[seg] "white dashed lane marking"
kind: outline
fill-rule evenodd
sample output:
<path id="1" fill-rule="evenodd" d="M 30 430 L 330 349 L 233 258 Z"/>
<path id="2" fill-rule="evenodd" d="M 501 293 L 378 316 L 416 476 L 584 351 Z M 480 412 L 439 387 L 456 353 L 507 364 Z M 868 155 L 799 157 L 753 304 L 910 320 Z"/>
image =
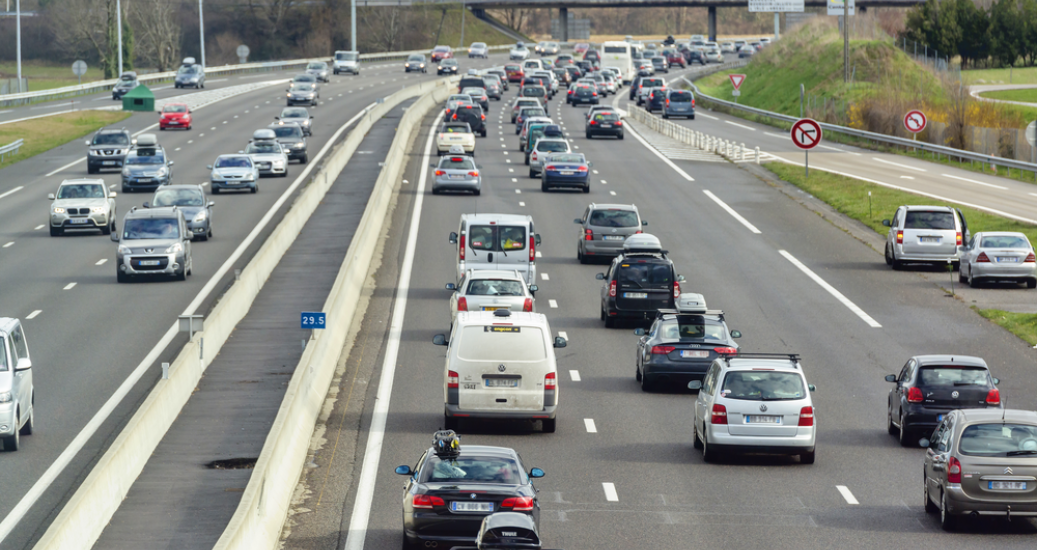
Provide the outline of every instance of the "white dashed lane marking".
<path id="1" fill-rule="evenodd" d="M 552 299 L 548 299 L 549 307 L 553 309 L 558 308 L 558 304 L 557 304 L 556 300 Z"/>
<path id="2" fill-rule="evenodd" d="M 75 287 L 77 283 L 73 282 L 71 283 L 70 283 L 63 288 L 63 290 L 69 290 Z"/>
<path id="3" fill-rule="evenodd" d="M 588 433 L 597 433 L 596 425 L 593 419 L 584 419 L 585 428 Z M 616 500 L 618 500 L 618 496 L 617 498 Z M 607 495 L 607 489 L 606 492 Z"/>
<path id="4" fill-rule="evenodd" d="M 614 502 L 618 502 L 619 499 L 616 490 L 614 483 L 608 482 L 602 483 L 605 496 L 607 501 Z"/>
<path id="5" fill-rule="evenodd" d="M 5 244 L 4 244 L 2 248 L 8 248 L 14 245 L 15 243 L 12 241 Z"/>
<path id="6" fill-rule="evenodd" d="M 96 262 L 95 265 L 99 266 L 105 264 L 107 261 L 106 257 L 105 259 L 102 259 Z"/>
<path id="7" fill-rule="evenodd" d="M 43 312 L 41 311 L 43 310 L 35 310 L 25 317 L 27 318 L 25 319 L 33 319 Z"/>
<path id="8" fill-rule="evenodd" d="M 544 280 L 545 281 L 550 280 L 549 274 L 547 273 L 541 273 L 542 280 Z"/>
<path id="9" fill-rule="evenodd" d="M 835 486 L 848 504 L 853 505 L 858 505 L 859 503 L 850 490 L 846 486 L 840 485 Z"/>
<path id="10" fill-rule="evenodd" d="M 45 227 L 45 224 L 40 224 L 33 229 L 35 230 L 39 230 Z"/>
<path id="11" fill-rule="evenodd" d="M 579 370 L 569 370 L 570 377 L 573 382 L 577 382 L 581 381 L 581 377 L 578 371 Z"/>

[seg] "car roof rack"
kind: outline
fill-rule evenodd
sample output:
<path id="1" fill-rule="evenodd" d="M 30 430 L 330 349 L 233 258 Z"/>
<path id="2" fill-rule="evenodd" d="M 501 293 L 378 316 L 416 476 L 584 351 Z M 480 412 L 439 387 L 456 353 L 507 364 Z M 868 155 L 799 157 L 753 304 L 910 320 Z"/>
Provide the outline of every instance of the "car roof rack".
<path id="1" fill-rule="evenodd" d="M 682 311 L 675 309 L 657 309 L 657 319 L 668 315 L 689 315 L 712 316 L 716 316 L 725 321 L 725 315 L 724 310 L 715 310 L 695 311 Z"/>
<path id="2" fill-rule="evenodd" d="M 729 361 L 732 359 L 771 359 L 788 360 L 792 362 L 796 368 L 799 368 L 800 356 L 798 353 L 786 353 L 764 352 L 740 352 L 736 355 L 724 356 L 725 360 Z"/>

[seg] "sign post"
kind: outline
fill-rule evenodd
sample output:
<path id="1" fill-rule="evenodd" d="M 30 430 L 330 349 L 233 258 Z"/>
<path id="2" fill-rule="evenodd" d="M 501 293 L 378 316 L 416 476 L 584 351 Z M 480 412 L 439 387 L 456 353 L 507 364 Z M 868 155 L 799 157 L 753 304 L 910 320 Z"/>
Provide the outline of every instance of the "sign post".
<path id="1" fill-rule="evenodd" d="M 809 161 L 808 154 L 809 150 L 818 146 L 822 138 L 822 130 L 819 124 L 811 119 L 805 118 L 799 120 L 793 124 L 791 131 L 792 142 L 799 148 L 805 150 L 805 176 L 809 177 Z"/>
<path id="2" fill-rule="evenodd" d="M 321 330 L 326 328 L 326 316 L 325 312 L 309 312 L 301 311 L 300 326 L 301 329 Z M 306 344 L 306 340 L 302 340 L 302 349 L 305 350 Z M 313 335 L 311 331 L 311 340 Z"/>
<path id="3" fill-rule="evenodd" d="M 239 62 L 242 64 L 245 64 L 250 53 L 250 49 L 247 45 L 241 44 L 236 49 L 236 53 L 239 58 Z"/>
<path id="4" fill-rule="evenodd" d="M 730 74 L 729 78 L 733 86 L 732 96 L 736 98 L 735 100 L 737 103 L 737 99 L 740 95 L 740 91 L 739 88 L 745 80 L 746 76 L 745 74 Z"/>
<path id="5" fill-rule="evenodd" d="M 87 66 L 86 61 L 78 60 L 73 63 L 72 68 L 72 72 L 78 77 L 80 86 L 82 83 L 82 77 L 87 71 Z"/>
<path id="6" fill-rule="evenodd" d="M 907 130 L 913 134 L 913 140 L 916 140 L 917 134 L 923 131 L 927 125 L 927 117 L 921 110 L 911 110 L 904 116 L 904 125 Z"/>

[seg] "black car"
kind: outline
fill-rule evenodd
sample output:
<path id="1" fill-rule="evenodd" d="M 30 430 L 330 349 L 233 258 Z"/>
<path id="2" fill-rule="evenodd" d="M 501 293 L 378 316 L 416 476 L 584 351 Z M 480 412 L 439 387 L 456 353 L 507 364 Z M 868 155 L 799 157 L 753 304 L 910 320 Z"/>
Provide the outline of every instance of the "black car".
<path id="1" fill-rule="evenodd" d="M 669 73 L 669 63 L 665 57 L 654 57 L 650 59 L 655 72 L 660 72 Z"/>
<path id="2" fill-rule="evenodd" d="M 707 63 L 707 59 L 702 51 L 696 48 L 691 48 L 683 52 L 688 63 L 689 64 L 693 62 L 698 62 L 702 65 L 705 65 Z"/>
<path id="3" fill-rule="evenodd" d="M 469 74 L 462 77 L 458 86 L 458 93 L 462 93 L 462 90 L 474 87 L 483 88 L 487 87 L 481 75 Z"/>
<path id="4" fill-rule="evenodd" d="M 664 110 L 667 92 L 664 88 L 653 88 L 648 95 L 645 102 L 645 109 L 650 112 L 657 110 Z"/>
<path id="5" fill-rule="evenodd" d="M 408 477 L 403 492 L 403 548 L 428 548 L 430 544 L 446 549 L 463 544 L 474 544 L 485 517 L 498 512 L 522 513 L 530 517 L 534 525 L 539 525 L 540 507 L 532 479 L 545 476 L 542 470 L 533 467 L 527 474 L 517 453 L 511 448 L 484 446 L 461 446 L 459 439 L 452 430 L 435 432 L 433 446 L 424 453 L 413 468 L 405 465 L 396 468 L 395 473 Z"/>
<path id="6" fill-rule="evenodd" d="M 473 133 L 477 133 L 482 137 L 487 137 L 487 130 L 485 122 L 486 118 L 482 108 L 478 105 L 467 104 L 465 105 L 459 105 L 451 116 L 451 120 L 457 122 L 467 122 L 470 126 Z"/>
<path id="7" fill-rule="evenodd" d="M 650 329 L 638 328 L 634 333 L 641 337 L 638 342 L 635 378 L 641 384 L 642 390 L 648 391 L 655 385 L 677 388 L 685 388 L 690 380 L 702 380 L 713 360 L 720 356 L 738 353 L 738 347 L 734 340 L 742 335 L 739 331 L 729 331 L 723 311 L 711 311 L 706 309 L 704 299 L 699 295 L 690 293 L 681 296 L 676 310 L 660 310 Z"/>
<path id="8" fill-rule="evenodd" d="M 442 60 L 438 65 L 437 68 L 437 75 L 442 75 L 447 74 L 454 75 L 458 74 L 459 67 L 456 59 L 450 58 Z"/>
<path id="9" fill-rule="evenodd" d="M 584 73 L 578 66 L 574 65 L 568 65 L 563 68 L 569 73 L 571 81 L 574 82 L 580 78 L 582 78 Z"/>
<path id="10" fill-rule="evenodd" d="M 103 169 L 122 169 L 127 154 L 133 145 L 133 140 L 129 131 L 124 128 L 119 129 L 102 129 L 96 132 L 91 140 L 86 142 L 89 148 L 88 155 L 88 173 L 94 174 Z"/>
<path id="11" fill-rule="evenodd" d="M 615 258 L 607 272 L 597 274 L 596 279 L 604 281 L 601 291 L 600 316 L 606 327 L 613 328 L 616 320 L 622 318 L 639 320 L 654 319 L 659 309 L 674 309 L 676 300 L 680 297 L 682 276 L 676 274 L 673 264 L 655 236 L 645 233 L 631 236 L 624 241 L 623 252 Z"/>
<path id="12" fill-rule="evenodd" d="M 308 156 L 307 145 L 303 130 L 298 124 L 292 123 L 276 123 L 268 126 L 275 133 L 276 139 L 282 146 L 286 152 L 289 160 L 299 160 L 301 165 L 308 162 Z"/>
<path id="13" fill-rule="evenodd" d="M 597 136 L 614 136 L 621 140 L 624 139 L 624 125 L 618 113 L 613 111 L 600 111 L 593 114 L 587 121 L 585 127 L 585 133 L 587 140 Z"/>
<path id="14" fill-rule="evenodd" d="M 470 96 L 475 104 L 479 105 L 484 111 L 489 111 L 489 97 L 485 88 L 469 87 L 471 88 L 465 88 L 461 93 Z"/>
<path id="15" fill-rule="evenodd" d="M 928 437 L 947 413 L 955 409 L 978 408 L 1003 408 L 998 387 L 999 379 L 992 377 L 984 360 L 978 357 L 946 355 L 927 355 L 913 357 L 906 362 L 899 375 L 886 375 L 885 381 L 897 384 L 889 393 L 887 412 L 887 428 L 890 434 L 897 435 L 902 446 L 913 447 L 918 446 L 918 438 Z"/>
<path id="16" fill-rule="evenodd" d="M 584 75 L 594 70 L 596 66 L 594 62 L 586 60 L 580 60 L 576 64 Z"/>
<path id="17" fill-rule="evenodd" d="M 588 84 L 584 84 L 576 83 L 567 94 L 567 102 L 575 106 L 584 103 L 595 105 L 599 103 L 599 95 L 595 87 Z"/>
<path id="18" fill-rule="evenodd" d="M 644 77 L 638 73 L 633 79 L 630 84 L 629 91 L 629 100 L 635 100 L 639 89 L 641 81 Z"/>

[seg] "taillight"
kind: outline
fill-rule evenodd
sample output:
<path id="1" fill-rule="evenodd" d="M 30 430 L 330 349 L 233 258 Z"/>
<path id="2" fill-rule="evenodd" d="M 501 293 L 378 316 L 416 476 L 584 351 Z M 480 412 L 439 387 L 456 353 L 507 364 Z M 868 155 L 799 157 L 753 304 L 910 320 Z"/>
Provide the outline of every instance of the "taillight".
<path id="1" fill-rule="evenodd" d="M 529 261 L 534 263 L 535 259 L 535 238 L 532 234 L 529 239 Z"/>
<path id="2" fill-rule="evenodd" d="M 956 457 L 952 456 L 947 459 L 947 483 L 961 483 L 961 465 L 959 461 Z"/>
<path id="3" fill-rule="evenodd" d="M 814 425 L 814 410 L 812 406 L 806 406 L 801 408 L 798 426 L 803 427 L 810 427 Z"/>
<path id="4" fill-rule="evenodd" d="M 956 245 L 961 246 L 963 242 L 962 232 L 956 232 Z"/>
<path id="5" fill-rule="evenodd" d="M 896 243 L 899 244 L 903 244 L 903 235 L 904 237 L 903 231 L 897 231 L 896 238 Z"/>
<path id="6" fill-rule="evenodd" d="M 412 506 L 415 508 L 427 509 L 431 509 L 435 506 L 445 506 L 445 502 L 441 497 L 426 495 L 414 495 L 412 502 Z"/>
<path id="7" fill-rule="evenodd" d="M 694 107 L 695 105 L 695 99 L 693 98 L 691 102 L 691 106 Z"/>
<path id="8" fill-rule="evenodd" d="M 556 171 L 557 169 L 557 167 L 553 165 L 549 165 L 545 167 L 545 170 L 552 171 Z"/>
<path id="9" fill-rule="evenodd" d="M 619 127 L 620 127 L 623 125 L 622 121 L 616 121 L 615 123 L 614 121 L 614 126 Z"/>
<path id="10" fill-rule="evenodd" d="M 922 392 L 920 388 L 914 387 L 910 387 L 908 393 L 908 397 L 907 399 L 909 403 L 919 403 L 923 402 L 924 398 Z"/>
<path id="11" fill-rule="evenodd" d="M 458 373 L 454 371 L 448 371 L 447 380 L 447 385 L 448 389 L 459 389 L 459 380 Z"/>
<path id="12" fill-rule="evenodd" d="M 556 377 L 556 372 L 552 372 L 545 375 L 545 380 L 544 384 L 545 390 L 555 390 L 557 386 Z"/>
<path id="13" fill-rule="evenodd" d="M 597 92 L 592 92 L 594 97 L 596 97 L 598 95 Z"/>
<path id="14" fill-rule="evenodd" d="M 712 349 L 716 353 L 722 355 L 732 355 L 737 354 L 737 349 L 732 347 L 716 347 Z"/>
<path id="15" fill-rule="evenodd" d="M 1037 261 L 1037 257 L 1035 257 L 1035 254 L 1031 252 L 1027 256 L 1024 261 L 1024 263 L 1032 263 L 1036 261 Z"/>
<path id="16" fill-rule="evenodd" d="M 651 354 L 656 355 L 667 355 L 677 349 L 673 346 L 653 346 L 651 349 Z"/>
<path id="17" fill-rule="evenodd" d="M 442 170 L 438 170 L 438 168 L 435 172 L 436 177 L 437 176 L 441 176 L 444 175 L 445 172 Z"/>
<path id="18" fill-rule="evenodd" d="M 673 291 L 673 296 L 675 301 L 679 298 L 681 294 L 681 290 L 680 283 L 676 281 L 674 282 Z"/>
<path id="19" fill-rule="evenodd" d="M 472 177 L 477 177 L 479 176 L 479 172 L 477 171 L 471 171 L 467 173 L 467 174 Z"/>
<path id="20" fill-rule="evenodd" d="M 999 389 L 993 387 L 988 393 L 986 399 L 986 403 L 989 405 L 996 405 L 1000 404 L 1000 396 Z"/>
<path id="21" fill-rule="evenodd" d="M 589 169 L 585 166 L 581 166 L 577 168 L 576 171 L 581 172 L 587 172 L 588 170 Z"/>
<path id="22" fill-rule="evenodd" d="M 589 229 L 585 229 L 585 233 L 584 240 L 588 241 L 592 241 L 593 239 L 593 234 L 592 230 L 588 228 Z"/>
<path id="23" fill-rule="evenodd" d="M 514 511 L 533 511 L 534 503 L 533 497 L 508 497 L 500 505 L 501 508 L 509 508 Z"/>
<path id="24" fill-rule="evenodd" d="M 726 406 L 719 404 L 714 404 L 712 408 L 711 415 L 711 424 L 718 424 L 727 425 L 727 415 Z"/>
<path id="25" fill-rule="evenodd" d="M 532 312 L 533 310 L 533 302 L 532 298 L 526 298 L 524 302 L 523 309 L 524 312 Z"/>
<path id="26" fill-rule="evenodd" d="M 531 160 L 537 160 L 538 156 L 536 151 L 534 151 L 531 155 Z"/>
<path id="27" fill-rule="evenodd" d="M 484 122 L 486 119 L 486 117 L 484 113 L 482 116 L 481 114 L 481 118 Z"/>
<path id="28" fill-rule="evenodd" d="M 459 241 L 459 256 L 460 260 L 465 260 L 466 254 L 466 235 L 462 234 Z"/>
<path id="29" fill-rule="evenodd" d="M 612 297 L 616 297 L 617 293 L 617 281 L 613 279 L 610 283 L 609 292 L 609 296 Z"/>
<path id="30" fill-rule="evenodd" d="M 595 125 L 598 123 L 594 120 L 591 120 L 589 123 L 589 125 Z"/>
<path id="31" fill-rule="evenodd" d="M 665 105 L 668 106 L 670 105 L 670 101 L 667 97 Z"/>
<path id="32" fill-rule="evenodd" d="M 468 311 L 468 309 L 467 302 L 465 297 L 460 297 L 458 300 L 458 311 Z"/>
<path id="33" fill-rule="evenodd" d="M 977 257 L 976 262 L 979 263 L 989 263 L 990 261 L 988 257 L 985 253 L 986 252 L 981 252 L 979 256 Z"/>

